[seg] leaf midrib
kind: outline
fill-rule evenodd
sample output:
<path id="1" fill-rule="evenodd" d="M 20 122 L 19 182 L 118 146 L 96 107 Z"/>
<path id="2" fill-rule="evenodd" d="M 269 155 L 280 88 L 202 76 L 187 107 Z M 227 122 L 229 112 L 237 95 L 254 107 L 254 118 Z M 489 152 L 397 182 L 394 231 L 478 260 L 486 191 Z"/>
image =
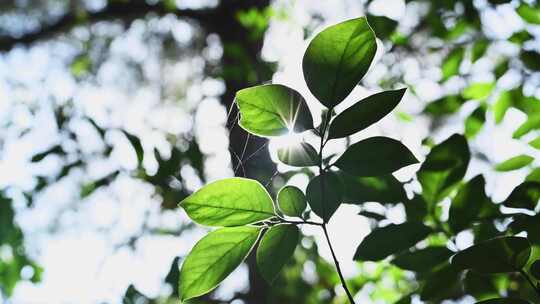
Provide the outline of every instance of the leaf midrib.
<path id="1" fill-rule="evenodd" d="M 226 250 L 222 256 L 212 263 L 206 268 L 206 270 L 210 269 L 215 265 L 219 263 L 223 258 L 230 254 L 230 252 L 237 248 L 238 245 L 245 242 L 247 239 L 253 237 L 249 233 L 246 237 L 237 242 L 229 242 L 236 245 L 234 247 L 233 245 L 230 249 Z M 193 282 L 186 287 L 190 287 L 192 286 L 200 280 L 203 276 L 204 275 L 199 275 L 196 279 L 192 281 Z M 251 251 L 251 247 L 248 251 L 247 255 Z M 245 257 L 245 255 L 243 259 L 242 257 L 242 261 Z M 201 273 L 204 274 L 205 272 Z M 190 288 L 185 288 L 188 289 Z"/>
<path id="2" fill-rule="evenodd" d="M 241 208 L 235 208 L 223 206 L 217 206 L 208 204 L 192 202 L 187 201 L 182 204 L 184 205 L 197 205 L 199 206 L 212 208 L 219 209 L 225 209 L 229 210 L 242 211 L 256 213 L 272 215 L 274 215 L 275 214 L 270 212 L 264 211 L 251 209 Z"/>

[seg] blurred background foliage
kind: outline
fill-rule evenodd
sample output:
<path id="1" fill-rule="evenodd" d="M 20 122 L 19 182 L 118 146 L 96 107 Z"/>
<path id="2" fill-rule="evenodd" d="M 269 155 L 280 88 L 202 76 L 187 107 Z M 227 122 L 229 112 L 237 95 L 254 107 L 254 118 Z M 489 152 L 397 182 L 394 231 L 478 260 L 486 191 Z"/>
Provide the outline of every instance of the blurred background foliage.
<path id="1" fill-rule="evenodd" d="M 535 168 L 539 139 L 540 3 L 522 0 L 358 0 L 354 1 L 232 0 L 185 1 L 163 0 L 5 0 L 0 3 L 0 252 L 0 300 L 10 303 L 177 303 L 178 265 L 201 233 L 175 205 L 207 181 L 233 175 L 252 177 L 267 185 L 271 193 L 287 182 L 307 180 L 313 173 L 275 165 L 266 140 L 248 136 L 236 123 L 239 114 L 233 104 L 234 94 L 241 88 L 274 80 L 296 83 L 287 79 L 289 60 L 321 26 L 365 14 L 380 40 L 378 59 L 361 85 L 367 92 L 408 86 L 405 105 L 377 131 L 403 139 L 419 157 L 429 156 L 416 174 L 349 181 L 351 211 L 361 222 L 357 228 L 340 233 L 360 237 L 376 226 L 417 219 L 439 228 L 422 246 L 446 246 L 453 251 L 498 235 L 525 232 L 535 247 L 534 256 L 540 255 L 538 231 L 539 168 Z M 488 277 L 453 271 L 443 254 L 432 259 L 352 263 L 347 282 L 364 303 L 440 303 L 444 299 L 467 303 L 501 295 L 513 295 L 539 301 L 520 276 L 497 275 Z M 251 256 L 232 281 L 194 303 L 347 303 L 332 265 L 320 254 L 316 237 L 307 233 L 291 262 L 273 286 L 268 286 L 256 271 Z M 448 213 L 462 188 L 469 187 L 487 203 Z M 485 173 L 485 184 L 471 177 Z M 466 139 L 449 135 L 463 133 Z M 519 159 L 499 164 L 521 154 Z"/>

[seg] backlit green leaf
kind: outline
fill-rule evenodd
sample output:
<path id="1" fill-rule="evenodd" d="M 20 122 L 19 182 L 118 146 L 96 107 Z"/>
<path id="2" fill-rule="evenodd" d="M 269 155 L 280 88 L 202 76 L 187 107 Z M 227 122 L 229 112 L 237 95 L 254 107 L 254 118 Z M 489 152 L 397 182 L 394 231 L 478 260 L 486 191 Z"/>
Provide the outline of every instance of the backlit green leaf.
<path id="1" fill-rule="evenodd" d="M 329 131 L 329 138 L 339 138 L 348 136 L 360 131 L 368 127 L 381 119 L 393 110 L 401 100 L 404 94 L 406 89 L 400 89 L 398 90 L 384 91 L 365 98 L 358 102 L 335 117 L 331 123 Z"/>
<path id="2" fill-rule="evenodd" d="M 301 190 L 294 186 L 289 185 L 284 187 L 279 191 L 277 199 L 278 204 L 279 208 L 285 215 L 292 216 L 301 216 L 307 206 L 305 194 Z"/>
<path id="3" fill-rule="evenodd" d="M 278 151 L 278 159 L 285 164 L 298 167 L 317 166 L 319 161 L 318 154 L 314 147 L 307 143 L 303 142 L 302 143 L 294 144 L 287 147 L 279 148 Z"/>
<path id="4" fill-rule="evenodd" d="M 339 177 L 334 172 L 327 172 L 312 179 L 309 183 L 306 190 L 307 199 L 312 211 L 324 220 L 324 222 L 328 222 L 341 203 L 343 194 L 343 186 Z"/>
<path id="5" fill-rule="evenodd" d="M 260 136 L 277 136 L 286 134 L 290 132 L 301 132 L 313 128 L 313 119 L 304 99 L 298 92 L 284 85 L 273 84 L 269 84 L 242 89 L 236 93 L 236 99 L 241 115 L 239 123 L 242 128 L 251 133 Z"/>
<path id="6" fill-rule="evenodd" d="M 234 227 L 232 228 L 222 228 L 209 233 L 198 242 L 186 258 L 181 268 L 179 282 L 181 299 L 184 301 L 208 293 L 213 289 L 231 273 L 235 269 L 236 269 L 247 256 L 256 242 L 261 228 L 249 227 Z"/>
<path id="7" fill-rule="evenodd" d="M 460 269 L 469 269 L 481 273 L 500 273 L 515 272 L 521 270 L 528 260 L 531 252 L 531 248 L 529 243 L 525 237 L 500 237 L 476 244 L 458 253 L 451 258 L 451 263 Z"/>
<path id="8" fill-rule="evenodd" d="M 495 86 L 495 82 L 490 82 L 488 83 L 474 83 L 472 84 L 468 87 L 463 90 L 462 94 L 464 98 L 469 99 L 473 99 L 480 100 L 489 97 Z"/>
<path id="9" fill-rule="evenodd" d="M 400 142 L 394 139 L 379 136 L 368 138 L 351 145 L 335 163 L 336 166 L 349 174 L 357 176 L 378 176 L 391 173 L 399 169 L 412 164 L 418 163 L 416 157 Z"/>
<path id="10" fill-rule="evenodd" d="M 297 226 L 286 224 L 271 227 L 263 236 L 257 250 L 256 260 L 259 271 L 263 277 L 268 283 L 272 283 L 275 279 L 285 264 L 290 260 L 299 241 L 300 234 Z"/>
<path id="11" fill-rule="evenodd" d="M 180 205 L 186 212 L 191 219 L 200 224 L 210 226 L 239 226 L 264 220 L 269 218 L 275 216 L 271 197 L 263 186 L 258 182 L 254 180 L 243 178 L 228 178 L 208 184 L 182 201 Z"/>
<path id="12" fill-rule="evenodd" d="M 309 45 L 304 55 L 302 64 L 304 76 L 308 87 L 313 94 L 321 103 L 330 108 L 338 104 L 347 96 L 363 77 L 369 68 L 377 49 L 375 36 L 365 17 L 352 19 L 327 28 L 315 36 Z"/>
<path id="13" fill-rule="evenodd" d="M 355 253 L 354 260 L 367 261 L 376 261 L 381 260 L 393 254 L 396 254 L 413 246 L 420 241 L 426 238 L 432 231 L 432 229 L 419 222 L 408 222 L 401 224 L 391 224 L 381 228 L 377 228 L 364 238 Z"/>
<path id="14" fill-rule="evenodd" d="M 519 169 L 524 167 L 528 165 L 534 161 L 534 158 L 530 156 L 523 154 L 516 156 L 504 161 L 500 163 L 495 166 L 495 170 L 500 171 L 510 171 Z"/>

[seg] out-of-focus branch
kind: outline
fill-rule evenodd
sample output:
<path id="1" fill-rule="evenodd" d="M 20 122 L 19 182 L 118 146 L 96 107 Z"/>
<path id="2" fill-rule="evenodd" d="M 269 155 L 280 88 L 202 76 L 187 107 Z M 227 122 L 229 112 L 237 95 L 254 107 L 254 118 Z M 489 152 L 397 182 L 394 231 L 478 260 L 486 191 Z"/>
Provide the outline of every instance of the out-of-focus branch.
<path id="1" fill-rule="evenodd" d="M 136 0 L 138 1 L 119 1 L 111 2 L 100 11 L 79 13 L 71 11 L 62 16 L 55 21 L 49 24 L 44 24 L 38 29 L 18 37 L 4 36 L 0 36 L 0 51 L 8 51 L 17 45 L 22 45 L 27 46 L 41 40 L 48 39 L 66 32 L 79 25 L 96 23 L 102 21 L 107 21 L 120 20 L 124 22 L 130 23 L 136 19 L 143 17 L 150 12 L 159 15 L 174 14 L 180 17 L 185 17 L 194 19 L 200 22 L 204 23 L 212 19 L 213 9 L 192 10 L 190 9 L 168 9 L 161 1 L 154 4 L 149 4 L 145 1 Z"/>

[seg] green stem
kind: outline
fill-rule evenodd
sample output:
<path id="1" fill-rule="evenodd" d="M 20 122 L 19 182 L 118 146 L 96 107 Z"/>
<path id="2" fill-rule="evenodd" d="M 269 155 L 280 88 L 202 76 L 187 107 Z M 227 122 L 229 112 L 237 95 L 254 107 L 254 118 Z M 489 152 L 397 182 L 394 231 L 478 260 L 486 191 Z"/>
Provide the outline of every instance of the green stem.
<path id="1" fill-rule="evenodd" d="M 281 218 L 280 217 L 280 222 L 283 223 L 293 224 L 298 225 L 304 224 L 311 225 L 319 226 L 323 226 L 323 223 L 321 223 L 310 221 L 302 220 L 304 221 L 294 221 L 288 220 Z"/>
<path id="2" fill-rule="evenodd" d="M 325 141 L 325 137 L 328 126 L 330 122 L 331 114 L 334 109 L 330 108 L 321 126 L 321 130 L 320 135 L 321 138 L 319 150 L 319 165 L 318 163 L 321 186 L 321 201 L 323 205 L 323 224 L 321 225 L 333 259 L 341 284 L 344 289 L 351 304 L 356 304 L 353 297 L 347 286 L 340 267 L 339 262 L 337 259 L 327 231 L 326 225 L 324 222 L 326 217 L 324 205 L 325 197 L 325 190 L 323 160 L 323 149 L 328 140 Z"/>

